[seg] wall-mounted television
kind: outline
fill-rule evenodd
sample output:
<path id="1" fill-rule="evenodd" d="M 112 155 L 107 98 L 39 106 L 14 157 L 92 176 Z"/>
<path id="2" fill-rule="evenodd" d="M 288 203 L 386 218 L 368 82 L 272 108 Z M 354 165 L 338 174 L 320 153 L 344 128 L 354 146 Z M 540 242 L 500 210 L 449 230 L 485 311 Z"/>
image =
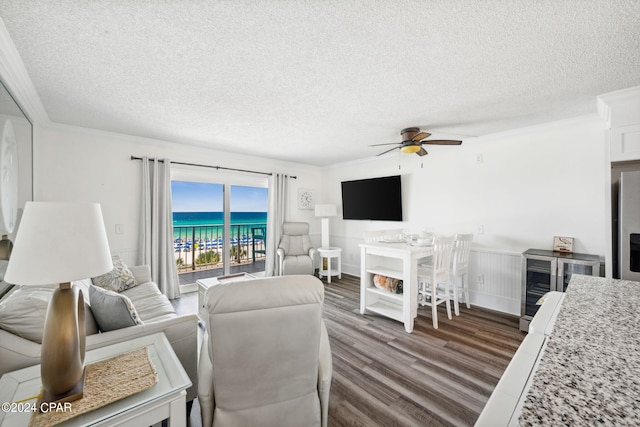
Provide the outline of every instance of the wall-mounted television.
<path id="1" fill-rule="evenodd" d="M 369 220 L 392 221 L 402 221 L 401 175 L 390 176 L 341 182 L 342 198 L 343 219 L 348 220 Z"/>

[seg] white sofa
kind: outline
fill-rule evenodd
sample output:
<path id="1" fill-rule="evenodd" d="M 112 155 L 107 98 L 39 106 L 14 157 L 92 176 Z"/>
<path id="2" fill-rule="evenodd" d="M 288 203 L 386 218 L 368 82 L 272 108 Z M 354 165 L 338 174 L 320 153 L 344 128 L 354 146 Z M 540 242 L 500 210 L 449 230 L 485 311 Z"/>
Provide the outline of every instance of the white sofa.
<path id="1" fill-rule="evenodd" d="M 129 267 L 135 278 L 137 285 L 122 292 L 131 300 L 143 324 L 105 332 L 99 332 L 90 309 L 86 311 L 87 328 L 86 351 L 125 341 L 142 336 L 160 332 L 164 332 L 173 349 L 191 380 L 192 385 L 187 391 L 187 402 L 191 401 L 197 396 L 197 341 L 198 331 L 196 314 L 178 316 L 167 298 L 161 294 L 156 284 L 151 279 L 150 268 L 146 266 Z M 33 325 L 3 325 L 0 318 L 0 375 L 18 369 L 40 363 L 40 343 L 20 336 L 20 328 L 30 328 L 33 332 Z M 24 313 L 31 323 L 40 319 L 43 325 L 47 305 L 46 298 L 47 292 L 52 293 L 55 287 L 40 288 L 41 293 L 31 301 L 22 302 L 27 308 Z M 3 296 L 0 302 L 0 307 L 18 306 L 14 300 L 9 300 L 21 287 L 15 287 Z M 91 279 L 73 282 L 73 286 L 79 286 L 89 308 L 89 289 Z"/>

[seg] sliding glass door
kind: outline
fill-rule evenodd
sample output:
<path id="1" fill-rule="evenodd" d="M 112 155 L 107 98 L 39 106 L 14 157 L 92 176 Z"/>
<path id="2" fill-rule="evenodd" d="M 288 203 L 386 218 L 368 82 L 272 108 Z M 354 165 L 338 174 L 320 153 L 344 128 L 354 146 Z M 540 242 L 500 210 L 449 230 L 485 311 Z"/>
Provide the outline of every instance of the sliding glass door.
<path id="1" fill-rule="evenodd" d="M 247 272 L 251 273 L 264 272 L 265 268 L 266 246 L 267 206 L 267 188 L 262 187 L 230 185 L 230 236 L 231 244 L 230 255 L 231 259 L 229 264 L 236 267 L 237 272 Z"/>
<path id="2" fill-rule="evenodd" d="M 172 172 L 172 199 L 174 232 L 173 241 L 175 256 L 181 284 L 190 284 L 201 278 L 225 276 L 231 274 L 243 272 L 261 274 L 265 270 L 267 206 L 267 179 L 251 179 L 212 172 L 208 169 L 187 173 L 179 169 Z"/>
<path id="3" fill-rule="evenodd" d="M 222 249 L 224 241 L 224 185 L 217 183 L 182 181 L 172 181 L 173 239 L 173 244 L 178 273 L 193 272 L 206 269 L 219 270 L 224 268 L 225 258 L 225 253 Z"/>

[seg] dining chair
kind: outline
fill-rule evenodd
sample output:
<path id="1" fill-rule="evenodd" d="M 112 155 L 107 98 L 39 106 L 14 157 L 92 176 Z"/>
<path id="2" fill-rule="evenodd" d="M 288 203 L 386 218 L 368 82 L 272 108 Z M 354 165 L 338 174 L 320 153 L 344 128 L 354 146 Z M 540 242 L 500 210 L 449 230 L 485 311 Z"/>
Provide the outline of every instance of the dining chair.
<path id="1" fill-rule="evenodd" d="M 433 254 L 428 262 L 418 265 L 418 303 L 422 306 L 430 305 L 432 308 L 432 318 L 434 330 L 438 328 L 437 312 L 437 308 L 439 304 L 445 303 L 448 318 L 452 320 L 449 287 L 451 258 L 455 236 L 436 236 L 434 239 L 433 250 Z"/>
<path id="2" fill-rule="evenodd" d="M 459 317 L 459 306 L 460 296 L 463 296 L 467 308 L 470 308 L 468 282 L 468 273 L 471 245 L 473 238 L 473 234 L 456 234 L 453 250 L 450 275 L 450 282 L 453 294 L 454 308 L 455 315 Z"/>
<path id="3" fill-rule="evenodd" d="M 373 243 L 378 242 L 383 239 L 384 235 L 383 231 L 379 230 L 367 230 L 363 232 L 363 236 L 365 243 Z"/>
<path id="4" fill-rule="evenodd" d="M 390 240 L 393 241 L 398 240 L 402 240 L 404 235 L 404 229 L 389 229 L 387 230 L 367 230 L 363 232 L 363 236 L 366 243 L 374 243 L 386 240 Z"/>

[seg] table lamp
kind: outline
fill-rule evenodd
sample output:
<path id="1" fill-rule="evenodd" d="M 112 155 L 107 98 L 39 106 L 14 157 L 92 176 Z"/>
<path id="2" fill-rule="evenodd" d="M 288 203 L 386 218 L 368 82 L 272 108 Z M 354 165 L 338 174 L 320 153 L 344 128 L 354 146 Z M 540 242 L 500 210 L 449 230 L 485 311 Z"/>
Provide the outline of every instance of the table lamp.
<path id="1" fill-rule="evenodd" d="M 71 281 L 94 277 L 111 271 L 113 267 L 100 205 L 95 203 L 27 202 L 17 233 L 4 281 L 21 286 L 38 286 L 59 283 L 59 287 L 54 291 L 46 313 L 41 350 L 41 377 L 43 388 L 42 402 L 67 402 L 82 398 L 84 382 L 85 332 L 84 309 L 84 299 L 81 290 L 71 286 Z"/>
<path id="2" fill-rule="evenodd" d="M 0 260 L 8 260 L 10 259 L 11 251 L 12 253 L 13 244 L 6 234 L 4 234 L 0 240 Z"/>
<path id="3" fill-rule="evenodd" d="M 329 239 L 329 217 L 336 216 L 337 214 L 337 209 L 336 205 L 330 204 L 316 204 L 315 207 L 315 217 L 322 217 L 321 222 L 321 248 L 330 248 Z"/>

